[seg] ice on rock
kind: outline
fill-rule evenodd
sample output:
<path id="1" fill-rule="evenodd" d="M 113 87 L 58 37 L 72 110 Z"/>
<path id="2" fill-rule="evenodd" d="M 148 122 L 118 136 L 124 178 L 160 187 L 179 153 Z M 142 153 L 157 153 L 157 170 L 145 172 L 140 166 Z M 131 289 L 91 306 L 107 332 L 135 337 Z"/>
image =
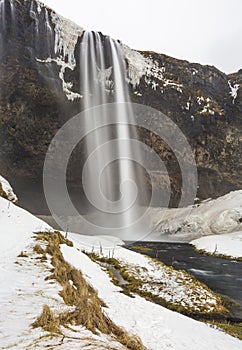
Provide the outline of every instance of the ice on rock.
<path id="1" fill-rule="evenodd" d="M 65 72 L 66 68 L 73 70 L 76 66 L 75 52 L 75 48 L 79 38 L 82 34 L 84 30 L 80 27 L 74 23 L 58 15 L 52 11 L 51 14 L 51 18 L 54 25 L 55 37 L 55 54 L 58 56 L 55 58 L 48 58 L 45 60 L 38 60 L 39 62 L 46 63 L 54 62 L 60 67 L 59 78 L 61 79 L 62 83 L 63 90 L 68 100 L 73 101 L 79 98 L 83 97 L 78 93 L 71 91 L 73 84 L 65 81 Z"/>
<path id="2" fill-rule="evenodd" d="M 74 51 L 75 53 L 75 48 L 79 37 L 83 34 L 83 29 L 74 23 L 58 15 L 53 11 L 51 14 L 52 21 L 55 26 L 55 53 L 61 55 L 65 62 L 67 59 L 68 67 L 74 69 L 76 65 L 76 61 Z"/>
<path id="3" fill-rule="evenodd" d="M 231 95 L 233 99 L 232 103 L 233 101 L 233 105 L 234 104 L 237 97 L 238 91 L 240 86 L 241 85 L 237 84 L 232 85 L 230 79 L 228 82 L 231 92 L 230 90 L 230 95 Z"/>
<path id="4" fill-rule="evenodd" d="M 134 87 L 138 85 L 139 85 L 142 76 L 146 74 L 147 66 L 147 61 L 145 57 L 143 55 L 136 51 L 131 49 L 126 45 L 122 44 L 124 54 L 128 62 L 128 73 L 129 81 Z"/>
<path id="5" fill-rule="evenodd" d="M 161 82 L 164 87 L 175 89 L 177 92 L 182 93 L 183 85 L 169 79 L 166 79 L 164 75 L 165 71 L 166 71 L 164 66 L 160 67 L 158 62 L 153 60 L 151 56 L 147 57 L 143 56 L 142 54 L 135 50 L 130 49 L 127 45 L 122 44 L 123 51 L 126 59 L 128 63 L 128 80 L 131 85 L 135 88 L 136 86 L 140 84 L 140 80 L 144 75 L 145 82 L 147 86 L 151 85 L 152 90 L 157 90 L 157 88 L 160 84 L 158 83 Z M 160 92 L 163 93 L 164 91 L 160 85 Z"/>

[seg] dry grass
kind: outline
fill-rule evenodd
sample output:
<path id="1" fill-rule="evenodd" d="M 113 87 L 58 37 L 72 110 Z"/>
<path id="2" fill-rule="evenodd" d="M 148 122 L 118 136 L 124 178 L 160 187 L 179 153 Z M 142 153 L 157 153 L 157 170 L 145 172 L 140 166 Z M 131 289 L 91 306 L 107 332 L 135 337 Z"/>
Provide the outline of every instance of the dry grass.
<path id="1" fill-rule="evenodd" d="M 45 254 L 45 250 L 40 246 L 42 245 L 36 244 L 33 248 L 34 252 L 38 254 Z"/>
<path id="2" fill-rule="evenodd" d="M 6 199 L 8 199 L 8 197 L 4 190 L 3 189 L 1 182 L 0 184 L 0 196 Z"/>
<path id="3" fill-rule="evenodd" d="M 199 311 L 188 305 L 184 306 L 179 303 L 169 301 L 150 291 L 147 291 L 142 287 L 147 283 L 145 279 L 140 278 L 140 267 L 134 271 L 130 270 L 128 266 L 122 264 L 122 262 L 114 258 L 109 258 L 97 255 L 96 253 L 86 253 L 94 262 L 105 263 L 113 267 L 118 270 L 121 276 L 127 283 L 126 285 L 122 285 L 119 287 L 123 288 L 123 293 L 130 296 L 137 294 L 149 301 L 159 304 L 173 311 L 175 311 L 196 319 L 216 319 L 219 317 L 224 320 L 229 313 L 228 308 L 230 305 L 229 300 L 216 294 L 217 293 L 211 291 L 206 285 L 196 280 L 193 276 L 182 270 L 177 271 L 172 267 L 166 266 L 161 262 L 147 256 L 147 258 L 156 263 L 158 267 L 161 266 L 166 268 L 171 274 L 175 271 L 183 278 L 185 284 L 186 279 L 190 280 L 189 285 L 193 290 L 194 297 L 199 297 L 196 291 L 196 287 L 200 287 L 209 292 L 216 297 L 217 303 L 215 308 L 212 312 L 208 312 L 206 304 L 201 304 Z M 114 284 L 118 284 L 115 275 L 107 268 L 107 272 L 110 276 Z"/>
<path id="4" fill-rule="evenodd" d="M 21 251 L 18 256 L 20 258 L 28 258 L 28 256 L 25 252 Z"/>
<path id="5" fill-rule="evenodd" d="M 202 249 L 198 249 L 197 247 L 193 245 L 193 247 L 194 251 L 200 254 L 202 254 L 208 256 L 217 257 L 223 259 L 229 260 L 242 261 L 242 257 L 235 257 L 231 256 L 218 253 L 213 253 L 207 252 L 207 251 Z"/>
<path id="6" fill-rule="evenodd" d="M 38 244 L 34 246 L 33 249 L 34 252 L 39 255 L 37 259 L 40 259 L 41 262 L 43 262 L 47 260 L 46 251 Z"/>
<path id="7" fill-rule="evenodd" d="M 117 341 L 124 345 L 131 350 L 144 350 L 145 348 L 139 338 L 131 335 L 123 329 L 119 327 L 110 319 L 106 316 L 102 309 L 105 306 L 102 300 L 100 300 L 97 293 L 86 281 L 83 277 L 81 272 L 65 261 L 60 249 L 60 244 L 64 244 L 72 245 L 72 243 L 64 238 L 58 231 L 50 234 L 46 233 L 38 235 L 37 238 L 48 242 L 46 252 L 51 255 L 51 262 L 53 266 L 52 273 L 48 278 L 57 280 L 62 287 L 61 296 L 67 305 L 75 307 L 74 310 L 62 312 L 58 317 L 58 325 L 62 325 L 67 326 L 68 324 L 77 325 L 82 325 L 95 334 L 99 331 L 104 334 L 113 335 Z M 54 329 L 57 325 L 56 318 L 52 314 Z"/>
<path id="8" fill-rule="evenodd" d="M 1 182 L 0 184 L 0 197 L 4 197 L 2 198 L 9 200 L 8 194 L 4 191 Z M 10 202 L 16 205 L 18 205 L 18 200 L 14 201 L 12 201 Z"/>
<path id="9" fill-rule="evenodd" d="M 50 309 L 48 305 L 44 305 L 43 308 L 41 315 L 38 318 L 32 325 L 35 328 L 41 327 L 42 328 L 46 331 L 53 333 L 60 333 L 60 329 L 59 327 L 60 325 L 59 318 L 55 316 L 51 310 Z"/>

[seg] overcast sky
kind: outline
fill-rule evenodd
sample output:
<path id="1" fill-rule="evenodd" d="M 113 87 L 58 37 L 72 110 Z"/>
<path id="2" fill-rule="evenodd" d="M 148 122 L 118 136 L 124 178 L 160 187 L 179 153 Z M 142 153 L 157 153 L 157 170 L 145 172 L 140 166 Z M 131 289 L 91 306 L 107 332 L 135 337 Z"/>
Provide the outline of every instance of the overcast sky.
<path id="1" fill-rule="evenodd" d="M 41 0 L 46 4 L 60 14 L 76 22 L 85 29 L 99 31 L 118 39 L 135 49 L 151 50 L 194 62 L 214 65 L 221 70 L 228 73 L 238 71 L 242 66 L 242 0 L 119 0 Z"/>

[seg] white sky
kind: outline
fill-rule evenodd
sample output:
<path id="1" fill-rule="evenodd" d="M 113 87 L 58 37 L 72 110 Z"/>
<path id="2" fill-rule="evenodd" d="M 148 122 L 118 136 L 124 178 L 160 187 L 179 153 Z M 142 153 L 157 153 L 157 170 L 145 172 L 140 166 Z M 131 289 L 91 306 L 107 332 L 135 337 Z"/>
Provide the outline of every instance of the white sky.
<path id="1" fill-rule="evenodd" d="M 214 65 L 221 70 L 228 73 L 234 72 L 242 68 L 242 0 L 119 0 L 41 0 L 47 5 L 63 16 L 74 21 L 85 29 L 99 31 L 123 42 L 135 49 L 151 50 L 178 58 L 200 63 Z"/>

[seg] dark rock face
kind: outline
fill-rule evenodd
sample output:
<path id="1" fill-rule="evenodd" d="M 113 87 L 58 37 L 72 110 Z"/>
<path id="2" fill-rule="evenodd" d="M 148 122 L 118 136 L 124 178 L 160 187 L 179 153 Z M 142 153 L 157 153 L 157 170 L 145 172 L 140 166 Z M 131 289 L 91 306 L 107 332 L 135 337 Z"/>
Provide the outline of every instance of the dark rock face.
<path id="1" fill-rule="evenodd" d="M 49 9 L 35 1 L 13 0 L 3 0 L 1 4 L 0 13 L 1 17 L 0 32 L 0 135 L 1 145 L 0 150 L 1 174 L 10 179 L 24 205 L 36 212 L 45 212 L 42 194 L 42 169 L 46 151 L 51 140 L 63 123 L 82 110 L 81 100 L 74 94 L 81 94 L 79 87 L 81 29 L 73 25 L 68 36 L 68 23 L 57 16 Z M 241 154 L 242 92 L 240 87 L 242 83 L 242 70 L 234 74 L 226 75 L 213 67 L 190 63 L 152 52 L 137 52 L 124 48 L 127 59 L 127 68 L 130 74 L 130 93 L 133 102 L 148 105 L 164 113 L 176 123 L 185 135 L 191 146 L 197 162 L 199 179 L 198 197 L 202 198 L 215 197 L 242 187 L 241 172 Z M 146 130 L 139 130 L 139 138 L 155 150 L 165 162 L 169 171 L 174 199 L 179 197 L 180 179 L 178 175 L 178 168 L 172 150 L 156 135 Z M 162 174 L 157 174 L 155 164 L 150 165 L 155 174 L 152 180 L 154 187 L 162 185 Z M 137 59 L 142 60 L 142 64 L 147 66 L 141 74 L 135 66 Z M 150 115 L 150 123 L 159 128 L 159 120 L 153 120 Z M 66 43 L 67 54 L 65 59 L 61 58 Z M 76 178 L 74 174 L 71 180 L 75 185 Z M 64 40 L 56 45 L 60 37 Z M 133 68 L 136 78 L 132 77 Z M 103 35 L 103 46 L 106 39 Z"/>

